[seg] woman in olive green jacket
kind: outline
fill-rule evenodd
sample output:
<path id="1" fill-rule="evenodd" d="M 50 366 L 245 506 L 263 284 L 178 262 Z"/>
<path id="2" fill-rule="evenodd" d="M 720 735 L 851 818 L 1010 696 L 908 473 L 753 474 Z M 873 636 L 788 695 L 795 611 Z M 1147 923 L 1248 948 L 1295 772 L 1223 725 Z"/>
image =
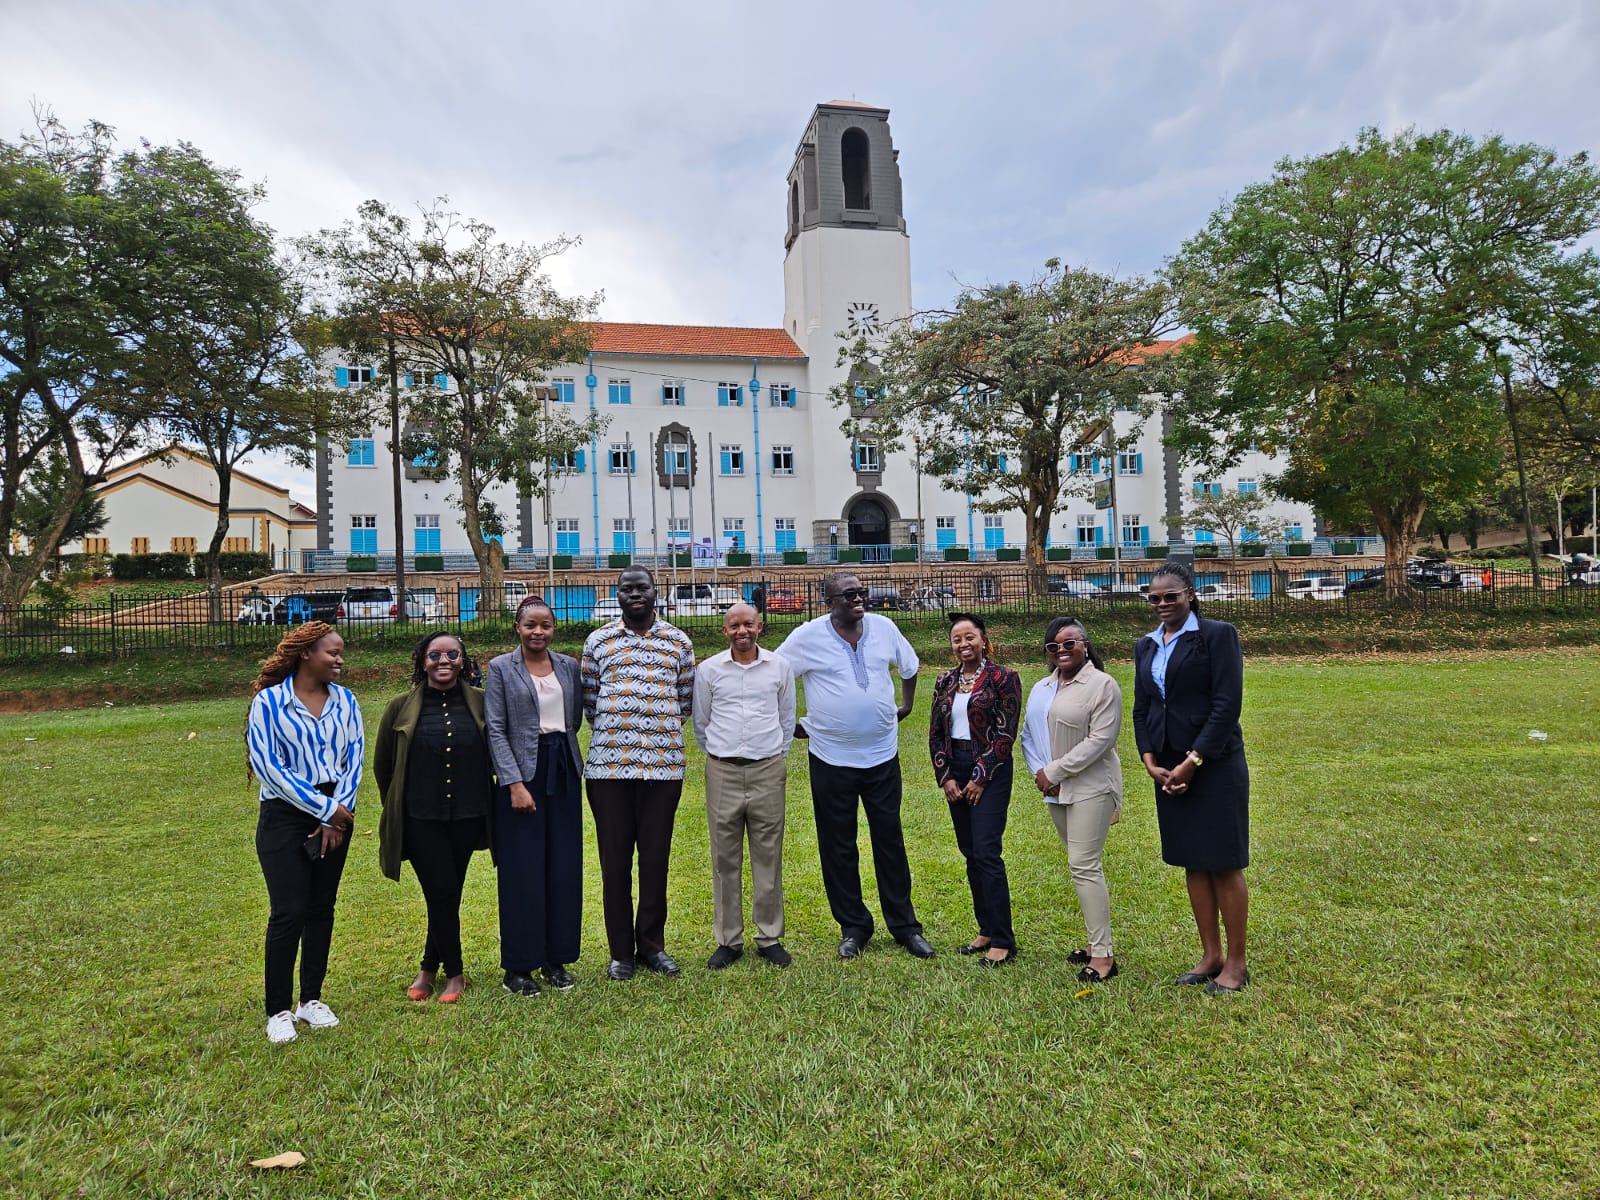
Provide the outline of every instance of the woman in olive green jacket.
<path id="1" fill-rule="evenodd" d="M 482 691 L 466 682 L 472 666 L 459 636 L 445 632 L 425 634 L 413 652 L 412 689 L 389 702 L 378 729 L 373 765 L 383 808 L 379 826 L 379 864 L 384 875 L 398 881 L 401 861 L 409 860 L 421 886 L 427 907 L 427 938 L 418 973 L 406 994 L 415 1001 L 431 998 L 441 967 L 447 977 L 439 1002 L 456 1003 L 465 988 L 460 932 L 460 901 L 472 853 L 491 846 L 492 779 Z"/>

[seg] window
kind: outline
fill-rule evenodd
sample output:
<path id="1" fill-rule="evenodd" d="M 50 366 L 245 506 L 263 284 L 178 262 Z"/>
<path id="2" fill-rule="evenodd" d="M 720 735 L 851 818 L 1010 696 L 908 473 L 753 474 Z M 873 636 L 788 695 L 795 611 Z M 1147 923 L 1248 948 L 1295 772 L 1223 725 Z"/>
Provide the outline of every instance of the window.
<path id="1" fill-rule="evenodd" d="M 1003 517 L 998 515 L 985 515 L 984 520 L 984 540 L 985 548 L 992 550 L 1004 546 L 1004 532 Z"/>
<path id="2" fill-rule="evenodd" d="M 859 473 L 878 473 L 882 471 L 881 458 L 878 447 L 875 443 L 867 442 L 857 442 L 854 448 L 854 468 Z"/>
<path id="3" fill-rule="evenodd" d="M 1258 484 L 1256 480 L 1252 479 L 1243 479 L 1238 482 L 1237 488 L 1240 494 L 1249 495 L 1257 494 L 1258 490 Z"/>
<path id="4" fill-rule="evenodd" d="M 690 450 L 688 445 L 683 443 L 659 444 L 662 457 L 662 472 L 669 476 L 689 476 Z"/>
<path id="5" fill-rule="evenodd" d="M 575 404 L 575 381 L 572 377 L 552 378 L 550 384 L 553 400 L 558 403 Z"/>
<path id="6" fill-rule="evenodd" d="M 935 528 L 936 548 L 942 549 L 955 546 L 956 542 L 956 522 L 954 516 L 941 516 L 935 518 Z"/>
<path id="7" fill-rule="evenodd" d="M 567 452 L 552 459 L 551 468 L 554 473 L 566 475 L 585 473 L 585 451 L 579 448 Z"/>
<path id="8" fill-rule="evenodd" d="M 376 514 L 352 514 L 351 521 L 350 551 L 351 555 L 377 555 Z"/>
<path id="9" fill-rule="evenodd" d="M 1147 544 L 1149 539 L 1148 527 L 1143 525 L 1139 514 L 1133 513 L 1124 513 L 1121 517 L 1121 540 L 1124 545 L 1136 545 Z"/>
<path id="10" fill-rule="evenodd" d="M 193 537 L 171 537 L 170 542 L 170 550 L 174 553 L 194 554 L 197 550 L 197 539 Z"/>
<path id="11" fill-rule="evenodd" d="M 1194 533 L 1194 541 L 1196 545 L 1206 545 L 1213 544 L 1215 539 L 1214 531 L 1208 528 L 1196 527 Z"/>
<path id="12" fill-rule="evenodd" d="M 1217 482 L 1200 479 L 1195 479 L 1192 486 L 1194 495 L 1198 496 L 1213 495 L 1221 495 L 1222 485 Z"/>
<path id="13" fill-rule="evenodd" d="M 231 536 L 223 538 L 222 551 L 228 553 L 238 553 L 249 552 L 251 548 L 249 536 Z M 103 542 L 107 539 L 86 539 L 90 541 Z M 90 549 L 89 553 L 103 553 L 104 550 L 97 551 Z"/>
<path id="14" fill-rule="evenodd" d="M 1101 544 L 1103 540 L 1104 531 L 1096 514 L 1078 514 L 1076 529 L 1076 543 L 1081 546 L 1095 546 Z"/>
<path id="15" fill-rule="evenodd" d="M 1247 543 L 1259 541 L 1259 531 L 1253 528 L 1244 527 L 1240 529 L 1240 543 Z"/>
<path id="16" fill-rule="evenodd" d="M 723 535 L 723 545 L 729 549 L 743 551 L 745 542 L 744 521 L 743 517 L 726 517 L 722 519 Z"/>
<path id="17" fill-rule="evenodd" d="M 430 448 L 420 452 L 413 457 L 412 465 L 421 469 L 428 470 L 436 468 L 439 460 L 437 449 Z"/>
<path id="18" fill-rule="evenodd" d="M 352 439 L 347 450 L 347 466 L 354 467 L 375 467 L 375 444 L 374 439 L 368 438 Z"/>
<path id="19" fill-rule="evenodd" d="M 986 473 L 1005 473 L 1007 469 L 1007 458 L 1004 454 L 985 456 L 982 468 Z"/>
<path id="20" fill-rule="evenodd" d="M 418 513 L 414 518 L 414 553 L 420 555 L 437 555 L 441 553 L 439 522 L 439 515 Z"/>
<path id="21" fill-rule="evenodd" d="M 769 401 L 771 407 L 783 407 L 792 408 L 796 407 L 796 390 L 792 384 L 772 384 L 769 389 Z"/>
<path id="22" fill-rule="evenodd" d="M 148 554 L 150 551 L 150 542 L 148 537 L 134 537 L 130 539 L 130 552 L 133 554 Z"/>
<path id="23" fill-rule="evenodd" d="M 575 518 L 557 518 L 556 523 L 556 542 L 555 553 L 569 555 L 577 555 L 580 551 L 579 519 Z"/>
<path id="24" fill-rule="evenodd" d="M 797 548 L 796 533 L 796 524 L 794 518 L 774 518 L 774 547 L 779 552 L 792 551 Z"/>
<path id="25" fill-rule="evenodd" d="M 1090 475 L 1098 472 L 1098 459 L 1087 454 L 1072 453 L 1068 457 L 1068 469 L 1070 475 Z"/>
<path id="26" fill-rule="evenodd" d="M 631 379 L 609 379 L 608 384 L 608 403 L 612 405 L 631 405 Z"/>
<path id="27" fill-rule="evenodd" d="M 690 536 L 690 522 L 688 516 L 668 518 L 668 536 L 669 542 L 687 542 Z"/>
<path id="28" fill-rule="evenodd" d="M 771 448 L 772 462 L 772 475 L 777 476 L 794 476 L 794 456 L 793 447 L 789 445 L 775 445 Z"/>
<path id="29" fill-rule="evenodd" d="M 109 553 L 109 538 L 102 536 L 90 536 L 82 539 L 83 547 L 83 553 L 93 555 L 104 555 Z M 245 550 L 249 549 L 247 538 L 225 538 L 223 547 L 225 551 Z M 242 545 L 232 545 L 228 543 L 245 543 Z"/>
<path id="30" fill-rule="evenodd" d="M 731 444 L 721 444 L 719 452 L 719 474 L 726 476 L 735 476 L 744 474 L 744 462 L 742 446 Z"/>
<path id="31" fill-rule="evenodd" d="M 631 555 L 634 551 L 635 528 L 634 518 L 613 518 L 612 553 Z"/>
<path id="32" fill-rule="evenodd" d="M 430 376 L 424 371 L 419 370 L 405 372 L 405 383 L 408 390 L 427 386 L 430 381 Z M 436 390 L 443 391 L 448 390 L 448 374 L 440 372 L 431 376 L 431 384 Z"/>
<path id="33" fill-rule="evenodd" d="M 1142 475 L 1142 454 L 1129 451 L 1120 451 L 1119 456 L 1119 472 L 1123 475 Z"/>
<path id="34" fill-rule="evenodd" d="M 717 402 L 719 407 L 738 406 L 742 404 L 742 385 L 737 383 L 719 382 L 717 386 Z"/>
<path id="35" fill-rule="evenodd" d="M 1289 541 L 1304 541 L 1302 525 L 1297 524 L 1286 526 L 1285 533 L 1285 538 Z"/>
<path id="36" fill-rule="evenodd" d="M 336 366 L 335 371 L 335 386 L 339 388 L 369 384 L 374 380 L 374 369 L 369 366 Z"/>
<path id="37" fill-rule="evenodd" d="M 841 165 L 845 197 L 844 204 L 846 209 L 867 210 L 871 208 L 869 173 L 869 143 L 866 135 L 860 128 L 849 128 L 841 137 Z"/>
<path id="38" fill-rule="evenodd" d="M 636 472 L 636 453 L 632 446 L 626 443 L 611 443 L 609 453 L 609 474 L 614 475 L 630 475 Z"/>
<path id="39" fill-rule="evenodd" d="M 680 380 L 665 380 L 662 385 L 662 404 L 669 406 L 684 406 L 686 402 L 686 388 L 684 382 Z"/>

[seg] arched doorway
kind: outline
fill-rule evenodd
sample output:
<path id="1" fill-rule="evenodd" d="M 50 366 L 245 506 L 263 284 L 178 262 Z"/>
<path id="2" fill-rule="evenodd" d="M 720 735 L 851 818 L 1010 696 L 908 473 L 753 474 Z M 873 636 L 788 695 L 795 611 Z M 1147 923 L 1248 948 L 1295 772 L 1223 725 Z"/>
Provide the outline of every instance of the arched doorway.
<path id="1" fill-rule="evenodd" d="M 889 560 L 890 526 L 890 514 L 881 500 L 869 495 L 856 497 L 846 511 L 849 545 L 864 547 L 863 559 L 867 561 L 885 561 Z"/>

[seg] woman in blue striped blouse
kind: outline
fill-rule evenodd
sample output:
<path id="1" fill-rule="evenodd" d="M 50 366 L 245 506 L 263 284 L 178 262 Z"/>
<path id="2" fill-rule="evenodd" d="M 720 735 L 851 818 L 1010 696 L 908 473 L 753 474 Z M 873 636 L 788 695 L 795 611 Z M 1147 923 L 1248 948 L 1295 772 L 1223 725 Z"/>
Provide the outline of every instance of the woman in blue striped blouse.
<path id="1" fill-rule="evenodd" d="M 331 625 L 315 620 L 290 630 L 263 664 L 255 684 L 246 727 L 249 771 L 261 782 L 256 847 L 271 904 L 265 943 L 266 1034 L 274 1044 L 295 1040 L 297 1021 L 319 1029 L 339 1024 L 321 997 L 333 927 L 335 901 L 345 861 L 364 752 L 363 718 L 353 693 L 334 682 L 342 672 L 344 641 Z M 291 1009 L 296 955 L 300 959 L 300 1003 Z"/>

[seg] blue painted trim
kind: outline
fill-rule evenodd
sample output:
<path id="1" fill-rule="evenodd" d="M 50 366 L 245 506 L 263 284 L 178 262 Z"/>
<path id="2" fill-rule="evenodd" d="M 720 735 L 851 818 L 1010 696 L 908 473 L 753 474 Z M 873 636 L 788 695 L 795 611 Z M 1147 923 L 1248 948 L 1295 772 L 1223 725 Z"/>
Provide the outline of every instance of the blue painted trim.
<path id="1" fill-rule="evenodd" d="M 753 434 L 754 450 L 757 550 L 757 564 L 764 564 L 764 532 L 762 502 L 762 456 L 759 425 L 761 407 L 757 360 L 752 358 L 752 374 L 749 384 L 753 422 Z"/>
<path id="2" fill-rule="evenodd" d="M 593 543 L 594 565 L 597 569 L 601 566 L 600 516 L 599 511 L 598 482 L 600 472 L 596 469 L 591 474 L 592 487 Z M 588 391 L 590 412 L 592 421 L 597 421 L 596 388 L 598 381 L 594 372 L 593 355 L 589 356 L 585 383 Z M 592 428 L 591 435 L 591 462 L 599 463 L 597 432 Z"/>

